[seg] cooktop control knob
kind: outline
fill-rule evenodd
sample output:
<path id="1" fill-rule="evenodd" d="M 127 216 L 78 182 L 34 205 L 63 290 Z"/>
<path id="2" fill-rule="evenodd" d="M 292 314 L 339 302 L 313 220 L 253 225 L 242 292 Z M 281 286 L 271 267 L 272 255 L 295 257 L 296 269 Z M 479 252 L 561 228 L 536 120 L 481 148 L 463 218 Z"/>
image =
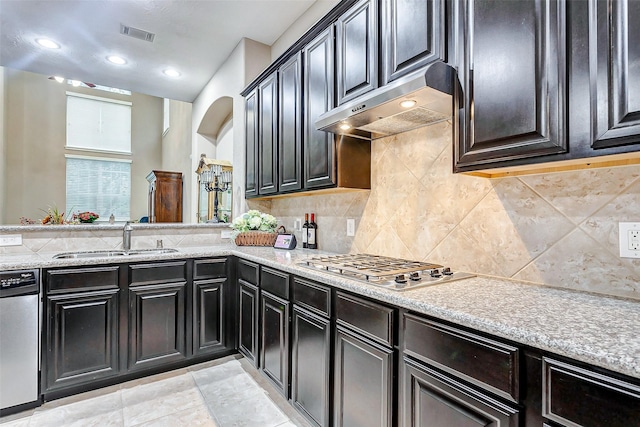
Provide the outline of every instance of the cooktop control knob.
<path id="1" fill-rule="evenodd" d="M 447 267 L 442 270 L 442 274 L 450 276 L 451 275 L 453 275 L 453 273 L 449 267 Z"/>
<path id="2" fill-rule="evenodd" d="M 442 277 L 442 275 L 438 269 L 434 269 L 430 272 L 430 276 L 433 278 L 438 278 Z"/>
<path id="3" fill-rule="evenodd" d="M 400 275 L 396 275 L 395 280 L 396 283 L 406 283 L 407 281 L 406 275 L 404 274 L 398 274 Z"/>
<path id="4" fill-rule="evenodd" d="M 410 275 L 410 280 L 415 281 L 420 281 L 421 279 L 420 273 L 418 272 L 412 272 Z"/>

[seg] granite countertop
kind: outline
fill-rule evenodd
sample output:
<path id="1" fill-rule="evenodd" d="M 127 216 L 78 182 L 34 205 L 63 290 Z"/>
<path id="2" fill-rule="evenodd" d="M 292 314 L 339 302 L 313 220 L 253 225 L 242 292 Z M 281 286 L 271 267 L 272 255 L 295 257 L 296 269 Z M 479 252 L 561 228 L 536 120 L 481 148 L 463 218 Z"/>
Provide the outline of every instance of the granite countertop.
<path id="1" fill-rule="evenodd" d="M 397 292 L 298 265 L 306 259 L 326 252 L 298 249 L 291 251 L 278 250 L 268 247 L 239 247 L 231 244 L 211 247 L 180 248 L 178 253 L 155 255 L 139 255 L 122 258 L 100 258 L 51 260 L 52 254 L 26 256 L 0 255 L 0 269 L 5 270 L 99 264 L 121 262 L 233 255 L 375 299 L 533 347 L 634 377 L 640 377 L 640 301 L 610 297 L 525 283 L 479 275 L 472 278 L 429 286 L 402 292 Z"/>

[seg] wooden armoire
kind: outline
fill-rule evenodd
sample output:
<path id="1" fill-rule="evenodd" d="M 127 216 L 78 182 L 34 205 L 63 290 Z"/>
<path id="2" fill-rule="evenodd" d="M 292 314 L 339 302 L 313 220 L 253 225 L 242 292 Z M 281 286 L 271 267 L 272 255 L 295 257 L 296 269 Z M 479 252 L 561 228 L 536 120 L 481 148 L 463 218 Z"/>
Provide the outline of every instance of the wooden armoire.
<path id="1" fill-rule="evenodd" d="M 178 222 L 182 222 L 183 201 L 183 193 L 182 172 L 173 172 L 153 170 L 146 178 L 149 183 L 148 206 L 149 223 Z"/>

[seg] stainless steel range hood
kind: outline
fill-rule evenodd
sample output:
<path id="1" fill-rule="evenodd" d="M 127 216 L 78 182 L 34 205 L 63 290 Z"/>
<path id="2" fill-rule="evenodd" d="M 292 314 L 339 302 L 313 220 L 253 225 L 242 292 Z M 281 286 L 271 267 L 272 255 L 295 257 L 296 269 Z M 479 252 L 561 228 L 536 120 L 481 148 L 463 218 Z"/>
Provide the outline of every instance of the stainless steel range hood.
<path id="1" fill-rule="evenodd" d="M 452 98 L 456 74 L 455 69 L 443 62 L 436 62 L 420 70 L 344 104 L 321 115 L 314 125 L 319 130 L 371 140 L 403 132 L 452 118 Z"/>

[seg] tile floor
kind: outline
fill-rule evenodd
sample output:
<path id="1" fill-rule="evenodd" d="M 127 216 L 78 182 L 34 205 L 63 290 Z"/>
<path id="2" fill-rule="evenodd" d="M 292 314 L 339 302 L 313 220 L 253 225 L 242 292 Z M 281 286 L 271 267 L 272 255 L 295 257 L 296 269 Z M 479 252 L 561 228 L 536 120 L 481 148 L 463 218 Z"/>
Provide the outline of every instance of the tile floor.
<path id="1" fill-rule="evenodd" d="M 307 423 L 248 361 L 240 356 L 231 356 L 222 359 L 128 382 L 49 402 L 37 408 L 0 418 L 1 427 L 62 426 L 116 426 L 120 427 L 141 426 L 156 426 L 171 427 L 175 426 L 250 427 L 310 427 Z"/>

